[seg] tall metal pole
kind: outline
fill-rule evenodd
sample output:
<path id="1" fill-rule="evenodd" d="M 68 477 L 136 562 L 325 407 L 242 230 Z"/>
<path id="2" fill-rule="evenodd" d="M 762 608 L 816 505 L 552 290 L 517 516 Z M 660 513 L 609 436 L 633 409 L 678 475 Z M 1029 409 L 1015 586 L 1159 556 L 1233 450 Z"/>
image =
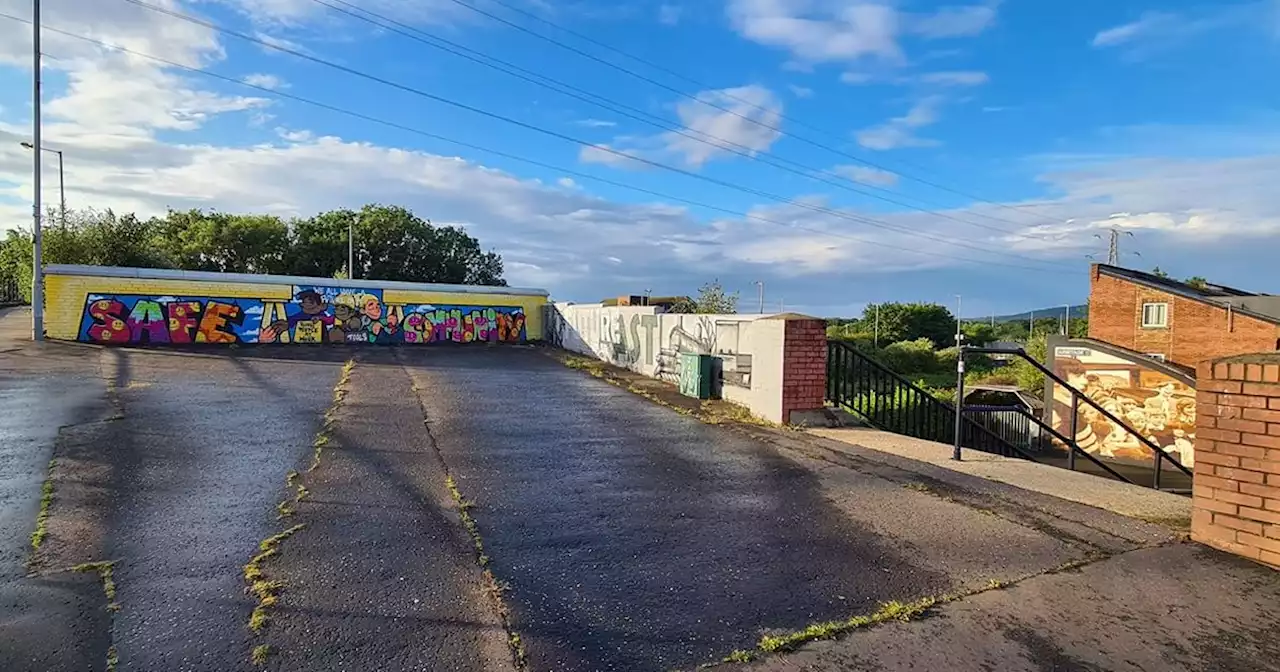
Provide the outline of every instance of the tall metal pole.
<path id="1" fill-rule="evenodd" d="M 1033 310 L 1030 314 L 1029 323 L 1029 341 L 1034 335 L 1034 324 L 1035 314 Z"/>
<path id="2" fill-rule="evenodd" d="M 763 281 L 757 281 L 756 283 L 759 289 L 759 313 L 762 314 L 764 313 L 764 285 Z"/>
<path id="3" fill-rule="evenodd" d="M 956 396 L 954 407 L 955 420 L 954 427 L 954 438 L 952 459 L 959 462 L 962 458 L 961 447 L 963 422 L 964 392 L 964 364 L 965 348 L 960 344 L 958 339 L 957 375 Z"/>
<path id="4" fill-rule="evenodd" d="M 1071 317 L 1070 312 L 1070 305 L 1068 304 L 1065 308 L 1065 319 L 1063 328 L 1062 335 L 1069 338 L 1070 336 L 1070 329 L 1069 331 Z"/>
<path id="5" fill-rule="evenodd" d="M 873 347 L 878 348 L 879 322 L 879 304 L 875 304 L 874 309 L 874 326 Z"/>
<path id="6" fill-rule="evenodd" d="M 347 271 L 348 279 L 355 279 L 354 270 L 354 219 L 349 220 L 348 243 L 348 264 Z"/>
<path id="7" fill-rule="evenodd" d="M 41 129 L 41 33 L 40 0 L 32 0 L 33 62 L 33 144 L 36 149 L 32 151 L 33 161 L 33 234 L 32 313 L 32 337 L 34 341 L 42 341 L 44 337 L 43 312 L 44 306 L 42 255 L 42 213 L 41 192 L 42 152 L 38 150 L 42 146 Z"/>
<path id="8" fill-rule="evenodd" d="M 61 227 L 65 232 L 66 226 L 66 215 L 67 213 L 65 191 L 65 185 L 63 163 L 63 152 L 60 150 L 55 150 L 58 156 L 59 162 L 59 180 L 60 202 L 60 211 Z"/>
<path id="9" fill-rule="evenodd" d="M 955 316 L 956 324 L 955 340 L 957 347 L 962 345 L 961 317 L 962 309 L 962 299 L 961 295 L 956 295 L 957 301 L 957 311 Z"/>

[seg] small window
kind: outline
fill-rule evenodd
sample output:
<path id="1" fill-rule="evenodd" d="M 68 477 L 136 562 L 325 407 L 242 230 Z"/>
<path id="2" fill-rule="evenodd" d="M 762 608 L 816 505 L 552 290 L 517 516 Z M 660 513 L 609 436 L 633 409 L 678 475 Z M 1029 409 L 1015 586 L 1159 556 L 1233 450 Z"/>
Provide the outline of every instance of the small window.
<path id="1" fill-rule="evenodd" d="M 1166 358 L 1165 354 L 1161 353 L 1147 353 L 1146 356 L 1150 358 L 1161 362 L 1165 362 Z"/>
<path id="2" fill-rule="evenodd" d="M 1167 303 L 1144 303 L 1142 306 L 1142 321 L 1141 326 L 1144 328 L 1167 328 Z"/>

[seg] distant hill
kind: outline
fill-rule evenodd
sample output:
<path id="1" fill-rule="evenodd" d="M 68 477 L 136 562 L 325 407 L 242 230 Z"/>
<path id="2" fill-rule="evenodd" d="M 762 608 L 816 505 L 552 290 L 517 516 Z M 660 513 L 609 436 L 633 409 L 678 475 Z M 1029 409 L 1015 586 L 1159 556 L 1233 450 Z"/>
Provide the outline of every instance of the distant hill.
<path id="1" fill-rule="evenodd" d="M 1028 321 L 1033 315 L 1037 318 L 1050 317 L 1062 317 L 1066 312 L 1066 306 L 1054 306 L 1015 314 L 995 316 L 994 320 L 998 323 L 1014 321 Z M 1070 306 L 1070 315 L 1072 319 L 1087 317 L 1088 304 Z M 988 321 L 993 319 L 989 316 L 976 316 L 963 319 L 967 321 Z"/>

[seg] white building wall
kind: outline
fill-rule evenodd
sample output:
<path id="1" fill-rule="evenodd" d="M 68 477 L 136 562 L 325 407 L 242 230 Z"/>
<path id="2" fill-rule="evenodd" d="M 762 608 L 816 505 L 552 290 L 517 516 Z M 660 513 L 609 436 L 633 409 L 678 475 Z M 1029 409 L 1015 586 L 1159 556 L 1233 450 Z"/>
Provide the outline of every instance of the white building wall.
<path id="1" fill-rule="evenodd" d="M 782 422 L 782 372 L 785 320 L 770 320 L 768 315 L 743 315 L 663 314 L 654 307 L 606 307 L 600 304 L 578 304 L 556 303 L 550 312 L 547 328 L 548 340 L 568 350 L 591 356 L 645 375 L 674 383 L 678 381 L 680 353 L 712 354 L 721 360 L 723 375 L 722 397 L 746 406 L 755 414 L 775 422 Z"/>

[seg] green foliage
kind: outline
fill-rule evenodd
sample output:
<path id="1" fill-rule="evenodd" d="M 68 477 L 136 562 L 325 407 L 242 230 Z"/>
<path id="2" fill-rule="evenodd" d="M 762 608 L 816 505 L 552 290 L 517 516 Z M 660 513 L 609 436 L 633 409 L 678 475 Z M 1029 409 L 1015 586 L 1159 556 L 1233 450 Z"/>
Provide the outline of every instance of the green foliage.
<path id="1" fill-rule="evenodd" d="M 1184 280 L 1185 284 L 1189 285 L 1198 290 L 1204 290 L 1207 286 L 1208 280 L 1200 276 L 1194 276 Z"/>
<path id="2" fill-rule="evenodd" d="M 438 227 L 398 206 L 367 205 L 361 211 L 336 210 L 289 222 L 272 215 L 233 214 L 202 210 L 170 211 L 164 216 L 144 221 L 133 215 L 90 209 L 69 211 L 66 223 L 51 216 L 44 232 L 44 262 L 228 272 L 289 274 L 341 278 L 347 276 L 348 226 L 354 227 L 356 277 L 369 279 L 504 286 L 503 263 L 498 253 L 482 251 L 477 240 L 457 227 Z M 31 233 L 11 230 L 0 244 L 0 282 L 16 280 L 29 301 L 32 266 Z"/>
<path id="3" fill-rule="evenodd" d="M 903 375 L 909 375 L 915 373 L 934 373 L 939 371 L 937 359 L 932 342 L 926 338 L 921 338 L 909 341 L 901 341 L 889 344 L 873 356 L 890 369 Z"/>
<path id="4" fill-rule="evenodd" d="M 1161 278 L 1167 279 L 1171 277 L 1167 272 L 1163 271 L 1158 265 L 1152 269 L 1151 274 Z"/>
<path id="5" fill-rule="evenodd" d="M 982 346 L 998 340 L 995 327 L 985 322 L 970 322 L 962 324 L 961 330 L 965 337 L 965 344 L 972 346 Z"/>
<path id="6" fill-rule="evenodd" d="M 670 312 L 690 314 L 694 313 L 703 314 L 736 314 L 739 297 L 737 292 L 730 294 L 725 292 L 718 280 L 714 280 L 700 287 L 697 299 L 683 299 L 672 306 Z"/>
<path id="7" fill-rule="evenodd" d="M 885 303 L 881 304 L 870 304 L 864 309 L 863 316 L 856 322 L 858 331 L 869 333 L 878 332 L 881 344 L 902 341 L 913 341 L 923 338 L 930 340 L 936 347 L 955 344 L 956 319 L 946 307 L 937 304 L 915 303 Z"/>

